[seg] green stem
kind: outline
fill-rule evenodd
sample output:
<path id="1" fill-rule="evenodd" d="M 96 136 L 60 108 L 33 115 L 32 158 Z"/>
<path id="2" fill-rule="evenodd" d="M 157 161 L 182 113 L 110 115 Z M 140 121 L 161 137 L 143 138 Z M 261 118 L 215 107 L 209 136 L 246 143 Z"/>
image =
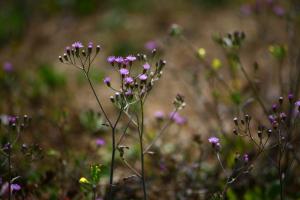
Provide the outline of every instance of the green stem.
<path id="1" fill-rule="evenodd" d="M 145 177 L 144 160 L 143 143 L 144 124 L 144 112 L 143 103 L 141 99 L 140 103 L 141 109 L 141 123 L 140 132 L 139 136 L 140 136 L 139 140 L 140 144 L 140 151 L 141 167 L 141 177 L 143 189 L 143 199 L 146 200 L 147 200 L 146 186 L 145 181 Z"/>

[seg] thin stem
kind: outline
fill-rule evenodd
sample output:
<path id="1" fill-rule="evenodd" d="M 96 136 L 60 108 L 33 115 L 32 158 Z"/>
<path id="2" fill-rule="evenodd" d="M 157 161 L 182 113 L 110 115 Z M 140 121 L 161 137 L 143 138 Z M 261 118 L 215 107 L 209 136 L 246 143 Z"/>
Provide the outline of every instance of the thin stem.
<path id="1" fill-rule="evenodd" d="M 110 183 L 109 181 L 110 185 L 109 192 L 110 200 L 114 199 L 113 198 L 113 184 L 114 172 L 115 160 L 116 144 L 116 135 L 115 137 L 116 129 L 117 125 L 121 117 L 122 112 L 123 108 L 121 108 L 119 114 L 115 123 L 112 127 L 112 153 L 111 158 L 110 175 Z"/>
<path id="2" fill-rule="evenodd" d="M 9 183 L 8 187 L 8 190 L 9 194 L 8 199 L 11 200 L 11 147 L 9 144 L 8 155 L 8 180 L 9 178 L 8 183 Z"/>
<path id="3" fill-rule="evenodd" d="M 113 181 L 114 173 L 115 157 L 115 150 L 116 152 L 115 143 L 115 128 L 113 128 L 112 131 L 112 149 L 111 160 L 110 171 L 109 188 L 109 194 L 110 198 L 108 199 L 113 200 Z"/>
<path id="4" fill-rule="evenodd" d="M 279 152 L 278 165 L 278 173 L 280 184 L 280 200 L 283 200 L 283 187 L 282 172 L 281 162 L 282 158 L 282 147 L 281 136 L 281 132 L 279 129 L 278 134 L 278 145 L 279 143 L 278 152 L 279 150 L 278 154 Z"/>
<path id="5" fill-rule="evenodd" d="M 279 87 L 280 95 L 284 95 L 284 86 L 283 82 L 282 75 L 283 61 L 281 61 L 283 60 L 279 61 L 278 67 L 278 71 L 277 74 L 278 72 L 278 77 Z"/>
<path id="6" fill-rule="evenodd" d="M 85 70 L 84 73 L 89 83 L 90 87 L 92 90 L 98 104 L 105 117 L 105 118 L 108 122 L 111 128 L 113 128 L 113 124 L 112 123 L 108 117 L 108 116 L 103 107 L 97 94 L 92 83 L 88 74 Z"/>
<path id="7" fill-rule="evenodd" d="M 141 167 L 141 177 L 143 189 L 143 199 L 146 200 L 147 200 L 146 186 L 145 181 L 145 177 L 144 160 L 143 143 L 144 126 L 144 111 L 143 102 L 141 99 L 140 103 L 141 109 L 141 120 L 139 136 L 140 136 L 139 140 L 140 144 L 140 151 Z"/>
<path id="8" fill-rule="evenodd" d="M 93 193 L 92 200 L 96 200 L 96 187 L 93 186 Z"/>
<path id="9" fill-rule="evenodd" d="M 247 80 L 250 85 L 256 99 L 262 108 L 266 116 L 268 116 L 268 112 L 260 97 L 259 96 L 259 95 L 254 84 L 245 70 L 242 64 L 240 62 L 240 67 L 243 74 Z"/>
<path id="10" fill-rule="evenodd" d="M 140 178 L 143 176 L 136 170 L 127 162 L 125 158 L 122 158 L 122 160 L 125 166 L 129 168 L 134 174 Z"/>
<path id="11" fill-rule="evenodd" d="M 143 152 L 144 154 L 148 152 L 153 145 L 154 145 L 164 132 L 171 124 L 174 116 L 178 109 L 176 107 L 175 111 L 173 111 L 171 116 L 168 121 L 156 136 L 148 146 L 147 146 Z"/>

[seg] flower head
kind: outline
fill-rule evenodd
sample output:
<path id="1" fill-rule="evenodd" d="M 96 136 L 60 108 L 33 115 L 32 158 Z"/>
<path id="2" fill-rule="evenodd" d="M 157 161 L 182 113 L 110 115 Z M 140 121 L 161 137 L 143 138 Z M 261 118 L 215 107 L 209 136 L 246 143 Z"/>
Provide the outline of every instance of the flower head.
<path id="1" fill-rule="evenodd" d="M 151 65 L 150 67 L 149 63 L 145 63 L 143 66 L 144 69 L 146 70 L 150 69 Z"/>
<path id="2" fill-rule="evenodd" d="M 12 72 L 13 70 L 13 66 L 11 62 L 4 62 L 3 66 L 3 70 L 6 72 Z"/>
<path id="3" fill-rule="evenodd" d="M 74 42 L 72 45 L 73 48 L 83 48 L 84 47 L 81 42 L 77 41 L 78 42 Z"/>
<path id="4" fill-rule="evenodd" d="M 165 117 L 165 113 L 162 111 L 156 111 L 154 114 L 155 118 L 160 120 L 164 118 Z"/>
<path id="5" fill-rule="evenodd" d="M 79 179 L 79 183 L 84 184 L 89 184 L 90 183 L 85 177 L 82 177 Z"/>
<path id="6" fill-rule="evenodd" d="M 127 60 L 131 62 L 135 61 L 136 59 L 136 57 L 131 55 L 129 55 L 126 57 L 126 61 Z"/>
<path id="7" fill-rule="evenodd" d="M 11 184 L 11 191 L 14 192 L 12 191 L 17 191 L 21 190 L 21 186 L 18 184 Z"/>
<path id="8" fill-rule="evenodd" d="M 244 154 L 243 157 L 244 162 L 248 163 L 247 162 L 249 161 L 249 157 L 248 154 Z"/>
<path id="9" fill-rule="evenodd" d="M 129 73 L 129 71 L 127 69 L 123 68 L 119 70 L 120 74 L 123 75 L 128 75 Z"/>
<path id="10" fill-rule="evenodd" d="M 169 115 L 170 117 L 176 124 L 181 125 L 185 124 L 187 120 L 177 112 L 171 112 Z"/>
<path id="11" fill-rule="evenodd" d="M 148 76 L 145 74 L 141 74 L 139 77 L 139 79 L 143 81 L 147 80 Z"/>
<path id="12" fill-rule="evenodd" d="M 89 42 L 88 44 L 88 48 L 93 48 L 93 42 Z"/>
<path id="13" fill-rule="evenodd" d="M 103 146 L 104 144 L 105 146 L 105 140 L 101 138 L 97 138 L 99 139 L 96 139 L 96 145 L 99 147 Z"/>
<path id="14" fill-rule="evenodd" d="M 300 101 L 296 101 L 295 104 L 296 105 L 299 112 L 300 112 Z"/>
<path id="15" fill-rule="evenodd" d="M 107 62 L 111 64 L 113 64 L 114 63 L 116 58 L 114 57 L 116 56 L 110 56 L 107 58 Z"/>
<path id="16" fill-rule="evenodd" d="M 145 43 L 145 47 L 146 49 L 151 51 L 156 48 L 157 48 L 157 43 L 155 41 L 151 40 L 152 41 L 149 41 Z"/>
<path id="17" fill-rule="evenodd" d="M 213 144 L 214 145 L 218 144 L 219 142 L 219 138 L 213 136 L 208 139 L 209 143 Z"/>
<path id="18" fill-rule="evenodd" d="M 131 89 L 130 89 L 126 91 L 125 94 L 127 96 L 131 96 L 133 94 Z"/>
<path id="19" fill-rule="evenodd" d="M 119 56 L 120 57 L 115 58 L 115 62 L 120 63 L 118 64 L 122 64 L 124 62 L 124 58 Z"/>
<path id="20" fill-rule="evenodd" d="M 273 116 L 275 115 L 269 115 L 268 118 L 271 123 L 274 123 L 272 122 L 276 121 L 276 117 Z"/>
<path id="21" fill-rule="evenodd" d="M 125 84 L 130 84 L 134 82 L 132 81 L 134 81 L 132 77 L 126 77 L 124 80 Z"/>
<path id="22" fill-rule="evenodd" d="M 288 97 L 289 102 L 293 102 L 292 101 L 294 97 L 294 96 L 291 92 L 290 94 L 289 92 Z"/>
<path id="23" fill-rule="evenodd" d="M 111 78 L 109 77 L 105 77 L 103 81 L 106 85 L 110 86 Z"/>

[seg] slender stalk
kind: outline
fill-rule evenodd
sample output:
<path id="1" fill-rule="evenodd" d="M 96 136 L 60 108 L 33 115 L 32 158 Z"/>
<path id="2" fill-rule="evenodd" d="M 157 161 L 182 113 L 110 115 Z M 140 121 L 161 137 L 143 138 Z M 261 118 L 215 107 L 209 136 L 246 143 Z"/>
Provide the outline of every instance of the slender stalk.
<path id="1" fill-rule="evenodd" d="M 87 72 L 85 70 L 84 73 L 89 83 L 90 87 L 91 88 L 93 93 L 100 108 L 105 117 L 105 118 L 108 122 L 111 128 L 113 127 L 113 125 L 111 121 L 108 117 L 108 116 L 103 107 L 97 94 L 95 91 L 94 87 Z"/>
<path id="2" fill-rule="evenodd" d="M 109 124 L 110 128 L 111 126 L 112 144 L 112 150 L 111 161 L 110 170 L 109 189 L 109 199 L 112 200 L 113 200 L 113 181 L 114 175 L 115 157 L 115 150 L 116 152 L 115 143 L 115 138 L 116 126 L 118 122 L 121 115 L 120 113 L 115 124 L 113 125 L 103 107 L 98 97 L 93 85 L 87 72 L 84 69 L 84 73 L 87 79 L 98 104 L 101 110 Z"/>
<path id="3" fill-rule="evenodd" d="M 281 134 L 280 130 L 279 129 L 278 136 L 279 151 L 278 154 L 279 152 L 278 165 L 278 173 L 280 184 L 280 200 L 281 200 L 285 199 L 283 197 L 283 187 L 282 172 L 281 162 L 282 158 L 282 149 Z"/>
<path id="4" fill-rule="evenodd" d="M 113 127 L 112 132 L 112 149 L 111 160 L 110 171 L 109 188 L 109 199 L 112 200 L 113 200 L 113 181 L 114 173 L 115 157 L 115 150 L 116 152 L 115 143 L 115 130 Z"/>
<path id="5" fill-rule="evenodd" d="M 8 180 L 9 178 L 8 183 L 8 190 L 9 194 L 8 199 L 11 200 L 11 147 L 9 143 L 8 156 Z"/>
<path id="6" fill-rule="evenodd" d="M 153 145 L 154 145 L 164 132 L 172 123 L 173 118 L 175 114 L 178 110 L 179 109 L 175 109 L 175 111 L 173 111 L 171 116 L 169 120 L 160 131 L 148 146 L 147 146 L 143 152 L 144 154 L 148 152 Z"/>
<path id="7" fill-rule="evenodd" d="M 278 67 L 278 71 L 277 74 L 278 72 L 278 77 L 279 89 L 280 95 L 284 95 L 284 85 L 282 77 L 282 71 L 283 65 L 283 61 L 279 61 Z"/>
<path id="8" fill-rule="evenodd" d="M 93 186 L 93 191 L 92 200 L 96 200 L 96 187 Z"/>
<path id="9" fill-rule="evenodd" d="M 139 136 L 140 136 L 139 140 L 140 144 L 140 151 L 141 167 L 141 177 L 143 189 L 143 199 L 146 200 L 147 200 L 146 186 L 145 181 L 145 177 L 144 160 L 143 143 L 144 124 L 144 113 L 143 102 L 141 99 L 140 103 L 141 109 L 141 118 L 140 131 Z"/>
<path id="10" fill-rule="evenodd" d="M 240 67 L 243 74 L 247 80 L 250 85 L 256 99 L 262 108 L 266 116 L 268 116 L 268 112 L 260 97 L 259 96 L 259 95 L 254 84 L 251 80 L 244 68 L 242 64 L 240 62 Z"/>

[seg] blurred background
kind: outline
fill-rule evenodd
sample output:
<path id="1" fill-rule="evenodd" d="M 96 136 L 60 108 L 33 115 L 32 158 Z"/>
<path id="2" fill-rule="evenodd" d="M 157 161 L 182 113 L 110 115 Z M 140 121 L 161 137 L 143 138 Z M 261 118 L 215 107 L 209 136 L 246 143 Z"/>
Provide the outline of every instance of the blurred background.
<path id="1" fill-rule="evenodd" d="M 24 184 L 29 185 L 27 189 L 38 187 L 44 188 L 32 195 L 47 199 L 52 195 L 54 200 L 60 196 L 73 197 L 77 195 L 78 178 L 86 168 L 86 163 L 99 161 L 105 165 L 109 163 L 109 139 L 105 127 L 102 126 L 103 118 L 98 112 L 97 104 L 83 75 L 74 68 L 61 64 L 57 57 L 63 54 L 65 47 L 79 40 L 86 45 L 90 41 L 101 46 L 101 51 L 93 65 L 92 76 L 98 92 L 112 115 L 115 111 L 108 98 L 112 93 L 103 85 L 103 78 L 113 73 L 110 65 L 105 60 L 110 55 L 124 56 L 140 52 L 149 53 L 155 48 L 160 56 L 168 62 L 162 79 L 150 98 L 146 107 L 147 119 L 147 126 L 154 129 L 154 111 L 171 112 L 173 99 L 178 92 L 186 97 L 187 106 L 181 115 L 188 121 L 183 125 L 172 127 L 168 133 L 175 138 L 182 138 L 182 140 L 167 140 L 162 149 L 165 153 L 184 150 L 185 154 L 177 155 L 176 159 L 188 161 L 194 159 L 188 156 L 188 152 L 194 152 L 197 144 L 191 144 L 191 140 L 195 140 L 195 134 L 204 137 L 213 133 L 231 131 L 231 124 L 225 123 L 232 120 L 232 113 L 238 113 L 235 109 L 226 107 L 246 99 L 237 94 L 232 95 L 230 99 L 222 99 L 223 104 L 217 106 L 218 116 L 213 118 L 216 112 L 216 105 L 211 94 L 212 83 L 205 81 L 208 75 L 195 57 L 198 48 L 204 48 L 210 63 L 218 68 L 218 62 L 225 59 L 222 49 L 218 48 L 212 40 L 212 35 L 238 31 L 246 32 L 246 42 L 241 54 L 246 67 L 252 73 L 252 64 L 257 62 L 264 66 L 259 77 L 264 77 L 266 81 L 262 89 L 265 101 L 269 103 L 274 96 L 281 95 L 271 81 L 275 72 L 267 67 L 275 65 L 268 51 L 269 46 L 274 43 L 284 43 L 287 39 L 285 14 L 287 7 L 286 2 L 281 1 L 227 0 L 79 0 L 1 0 L 0 4 L 0 95 L 0 116 L 28 114 L 32 119 L 32 126 L 22 137 L 22 141 L 39 144 L 43 151 L 43 163 L 56 163 L 52 166 L 39 163 L 34 166 L 40 170 L 33 170 L 25 173 Z M 243 79 L 233 82 L 225 71 L 224 75 L 229 84 L 237 85 L 238 91 L 247 92 L 249 87 Z M 106 141 L 107 147 L 100 149 L 95 142 L 100 137 Z M 171 33 L 175 29 L 183 33 L 184 37 L 174 38 Z M 259 118 L 261 111 L 249 108 L 249 112 Z M 136 156 L 137 148 L 133 148 L 131 156 Z M 61 170 L 60 175 L 55 175 L 55 169 Z M 196 80 L 199 88 L 194 88 Z M 223 127 L 218 126 L 221 119 Z"/>

